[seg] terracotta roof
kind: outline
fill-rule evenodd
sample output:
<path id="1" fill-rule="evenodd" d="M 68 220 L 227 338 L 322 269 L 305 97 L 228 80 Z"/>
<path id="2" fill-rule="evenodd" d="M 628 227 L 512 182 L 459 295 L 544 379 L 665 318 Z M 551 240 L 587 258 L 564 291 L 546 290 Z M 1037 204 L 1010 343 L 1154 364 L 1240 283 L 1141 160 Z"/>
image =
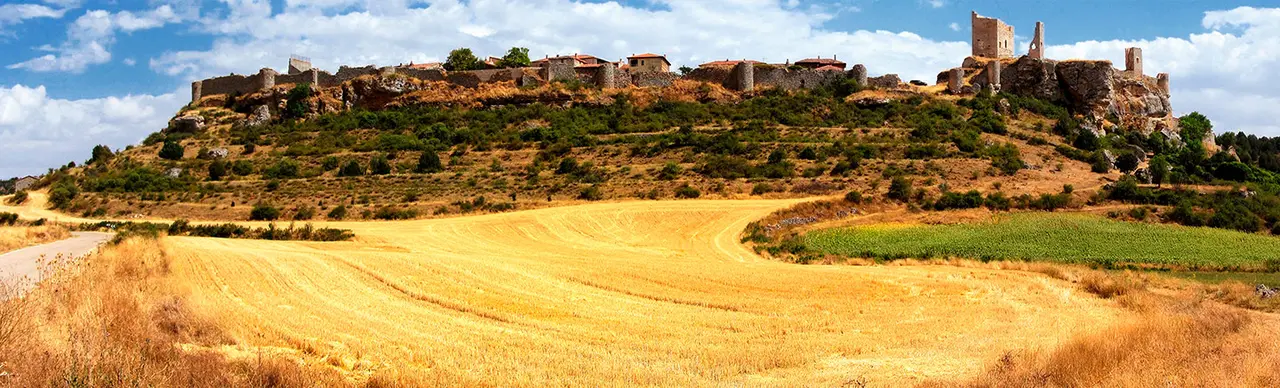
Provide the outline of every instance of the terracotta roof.
<path id="1" fill-rule="evenodd" d="M 629 59 L 662 59 L 665 63 L 669 65 L 671 64 L 667 58 L 663 55 L 656 54 L 650 53 L 643 53 L 645 54 L 640 54 L 627 57 Z"/>
<path id="2" fill-rule="evenodd" d="M 819 64 L 828 65 L 837 65 L 841 66 L 846 65 L 846 63 L 832 58 L 808 58 L 795 62 L 796 64 L 807 63 Z"/>
<path id="3" fill-rule="evenodd" d="M 824 65 L 826 66 L 822 66 L 815 69 L 817 71 L 844 71 L 844 68 L 839 66 L 831 65 Z"/>
<path id="4" fill-rule="evenodd" d="M 752 60 L 725 60 L 721 61 L 716 61 L 704 63 L 700 65 L 700 67 L 711 66 L 733 66 L 739 64 L 737 63 L 745 62 L 753 64 L 764 64 L 764 62 Z"/>
<path id="5" fill-rule="evenodd" d="M 438 69 L 443 67 L 442 63 L 436 62 L 431 63 L 411 64 L 406 67 L 414 69 Z"/>

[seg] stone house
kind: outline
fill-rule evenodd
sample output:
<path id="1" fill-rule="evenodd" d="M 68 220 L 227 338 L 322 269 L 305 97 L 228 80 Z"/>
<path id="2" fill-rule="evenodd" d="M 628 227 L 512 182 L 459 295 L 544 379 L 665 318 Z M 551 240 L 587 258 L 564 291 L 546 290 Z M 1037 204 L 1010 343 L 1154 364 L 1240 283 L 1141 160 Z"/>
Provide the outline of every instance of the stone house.
<path id="1" fill-rule="evenodd" d="M 644 53 L 627 57 L 629 69 L 632 71 L 655 72 L 670 72 L 670 63 L 665 56 L 651 53 Z"/>
<path id="2" fill-rule="evenodd" d="M 980 16 L 976 11 L 971 13 L 972 33 L 972 56 L 990 58 L 1012 58 L 1014 53 L 1014 28 L 998 19 Z"/>
<path id="3" fill-rule="evenodd" d="M 35 184 L 38 180 L 38 178 L 33 176 L 26 176 L 16 180 L 14 183 L 14 191 L 22 191 L 27 190 Z"/>
<path id="4" fill-rule="evenodd" d="M 815 69 L 815 70 L 827 67 L 834 67 L 842 71 L 847 67 L 846 63 L 838 60 L 834 55 L 832 58 L 809 58 L 798 61 L 793 64 L 796 66 L 809 69 Z"/>
<path id="5" fill-rule="evenodd" d="M 610 62 L 599 57 L 583 54 L 576 54 L 572 55 L 567 55 L 552 57 L 531 61 L 531 67 L 546 67 L 552 63 L 562 63 L 577 67 L 587 65 L 598 65 Z"/>

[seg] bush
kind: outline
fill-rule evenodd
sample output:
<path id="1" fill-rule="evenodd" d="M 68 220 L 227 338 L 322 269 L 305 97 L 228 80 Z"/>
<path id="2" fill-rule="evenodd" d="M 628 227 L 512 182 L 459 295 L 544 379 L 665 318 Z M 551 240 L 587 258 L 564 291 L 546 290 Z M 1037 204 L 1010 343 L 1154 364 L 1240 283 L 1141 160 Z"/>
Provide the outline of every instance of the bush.
<path id="1" fill-rule="evenodd" d="M 341 168 L 338 174 L 339 177 L 348 177 L 359 176 L 364 175 L 364 169 L 356 160 L 351 160 Z"/>
<path id="2" fill-rule="evenodd" d="M 347 209 L 345 205 L 340 205 L 330 210 L 326 217 L 331 220 L 341 220 L 345 218 L 347 214 Z"/>
<path id="3" fill-rule="evenodd" d="M 292 119 L 303 118 L 309 110 L 307 99 L 312 93 L 312 89 L 310 83 L 299 83 L 292 88 L 287 94 L 287 100 L 285 109 L 283 113 L 283 117 Z"/>
<path id="4" fill-rule="evenodd" d="M 844 200 L 854 204 L 858 204 L 862 202 L 863 198 L 861 191 L 854 190 L 849 192 L 844 196 Z"/>
<path id="5" fill-rule="evenodd" d="M 701 195 L 700 191 L 686 184 L 679 187 L 675 190 L 674 195 L 676 198 L 687 199 L 691 199 L 700 197 Z"/>
<path id="6" fill-rule="evenodd" d="M 443 171 L 443 166 L 439 157 L 434 150 L 428 150 L 422 152 L 419 158 L 415 171 L 417 173 L 434 173 Z"/>
<path id="7" fill-rule="evenodd" d="M 315 217 L 316 209 L 313 207 L 304 205 L 297 208 L 293 217 L 293 220 L 309 220 Z"/>
<path id="8" fill-rule="evenodd" d="M 18 215 L 14 213 L 0 212 L 0 225 L 8 225 L 10 226 L 15 225 L 18 219 Z"/>
<path id="9" fill-rule="evenodd" d="M 388 160 L 386 155 L 380 154 L 373 157 L 370 162 L 370 173 L 374 175 L 386 175 L 391 173 L 392 168 Z"/>
<path id="10" fill-rule="evenodd" d="M 72 178 L 64 177 L 53 184 L 50 189 L 48 197 L 51 208 L 60 209 L 67 207 L 79 194 L 79 189 Z"/>
<path id="11" fill-rule="evenodd" d="M 581 190 L 577 198 L 590 201 L 595 201 L 603 199 L 603 194 L 601 190 L 596 185 L 592 185 Z"/>
<path id="12" fill-rule="evenodd" d="M 291 159 L 280 159 L 277 163 L 267 168 L 263 173 L 263 177 L 270 179 L 290 179 L 300 177 L 300 165 L 298 162 Z"/>
<path id="13" fill-rule="evenodd" d="M 933 208 L 936 210 L 961 209 L 976 208 L 984 205 L 985 201 L 981 193 L 975 190 L 962 194 L 954 192 L 945 192 L 934 204 Z"/>
<path id="14" fill-rule="evenodd" d="M 399 209 L 385 206 L 375 211 L 372 218 L 384 220 L 403 220 L 412 219 L 417 217 L 417 211 L 412 209 Z"/>
<path id="15" fill-rule="evenodd" d="M 329 171 L 338 168 L 340 162 L 338 158 L 333 156 L 329 156 L 322 160 L 321 165 L 323 171 Z"/>
<path id="16" fill-rule="evenodd" d="M 217 181 L 223 179 L 226 175 L 228 171 L 228 164 L 226 161 L 219 159 L 211 162 L 208 168 L 209 178 L 212 181 Z"/>
<path id="17" fill-rule="evenodd" d="M 1025 168 L 1026 164 L 1020 157 L 1020 151 L 1014 144 L 1006 143 L 1007 144 L 991 146 L 987 148 L 983 153 L 991 160 L 992 166 L 998 169 L 1003 173 L 1007 175 L 1013 175 L 1019 170 Z"/>
<path id="18" fill-rule="evenodd" d="M 673 180 L 677 178 L 682 171 L 681 167 L 677 164 L 673 162 L 667 162 L 659 171 L 657 175 L 657 180 Z"/>
<path id="19" fill-rule="evenodd" d="M 1011 201 L 1002 191 L 988 194 L 983 204 L 988 208 L 994 211 L 1008 211 L 1011 207 Z"/>
<path id="20" fill-rule="evenodd" d="M 169 160 L 180 160 L 183 158 L 184 150 L 183 146 L 181 146 L 179 142 L 171 140 L 166 140 L 163 145 L 158 154 L 158 157 Z"/>
<path id="21" fill-rule="evenodd" d="M 239 176 L 244 176 L 252 174 L 254 170 L 253 166 L 251 162 L 247 160 L 237 160 L 231 164 L 231 172 Z"/>
<path id="22" fill-rule="evenodd" d="M 904 177 L 899 176 L 894 178 L 891 182 L 887 195 L 889 199 L 905 202 L 908 202 L 913 192 L 912 183 L 910 180 Z"/>
<path id="23" fill-rule="evenodd" d="M 7 201 L 10 205 L 22 205 L 27 201 L 29 197 L 28 193 L 24 190 L 20 190 L 13 194 Z"/>
<path id="24" fill-rule="evenodd" d="M 766 182 L 761 182 L 755 184 L 752 189 L 752 195 L 762 195 L 774 191 L 774 187 Z"/>
<path id="25" fill-rule="evenodd" d="M 264 203 L 257 203 L 251 211 L 249 220 L 254 221 L 273 221 L 278 219 L 280 215 L 280 209 L 271 205 Z"/>

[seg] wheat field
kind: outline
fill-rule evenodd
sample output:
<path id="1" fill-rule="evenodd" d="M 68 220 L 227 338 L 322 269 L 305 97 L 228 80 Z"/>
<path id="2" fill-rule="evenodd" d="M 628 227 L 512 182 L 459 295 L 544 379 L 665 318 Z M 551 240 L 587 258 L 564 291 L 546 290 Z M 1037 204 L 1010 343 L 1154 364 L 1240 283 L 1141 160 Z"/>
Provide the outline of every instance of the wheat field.
<path id="1" fill-rule="evenodd" d="M 356 381 L 411 374 L 437 385 L 543 386 L 838 385 L 854 382 L 906 383 L 976 375 L 1007 350 L 1051 348 L 1081 333 L 1096 331 L 1126 318 L 1127 312 L 1068 283 L 1027 272 L 935 266 L 803 266 L 763 260 L 737 241 L 745 225 L 795 201 L 754 201 L 680 201 L 607 203 L 449 219 L 339 224 L 356 231 L 357 241 L 333 243 L 262 241 L 172 237 L 160 241 L 172 260 L 170 277 L 196 310 L 215 319 L 236 345 L 211 349 L 232 357 L 249 357 L 265 348 L 343 373 Z"/>

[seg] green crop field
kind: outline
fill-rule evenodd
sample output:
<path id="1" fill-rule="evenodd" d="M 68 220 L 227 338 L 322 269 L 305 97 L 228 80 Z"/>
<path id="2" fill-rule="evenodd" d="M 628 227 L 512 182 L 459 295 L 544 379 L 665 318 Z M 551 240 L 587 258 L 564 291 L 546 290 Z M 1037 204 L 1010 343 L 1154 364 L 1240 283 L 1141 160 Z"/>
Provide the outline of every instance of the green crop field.
<path id="1" fill-rule="evenodd" d="M 1093 215 L 1050 213 L 1022 213 L 1001 216 L 993 222 L 934 226 L 875 226 L 831 229 L 812 232 L 803 237 L 806 247 L 813 251 L 844 256 L 886 259 L 955 257 L 988 260 L 1027 260 L 1106 265 L 1134 263 L 1216 270 L 1225 269 L 1257 270 L 1268 260 L 1280 259 L 1280 238 L 1218 229 L 1116 221 Z"/>

